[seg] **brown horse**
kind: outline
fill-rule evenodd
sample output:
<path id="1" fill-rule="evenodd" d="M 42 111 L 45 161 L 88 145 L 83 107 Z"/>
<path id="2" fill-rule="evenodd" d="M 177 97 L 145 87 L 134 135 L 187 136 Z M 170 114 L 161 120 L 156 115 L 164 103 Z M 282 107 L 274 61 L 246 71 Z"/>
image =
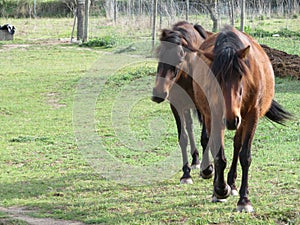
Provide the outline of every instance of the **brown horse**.
<path id="1" fill-rule="evenodd" d="M 181 183 L 192 183 L 192 179 L 190 174 L 191 168 L 195 168 L 200 167 L 199 158 L 199 154 L 195 143 L 193 131 L 193 123 L 190 110 L 195 109 L 194 100 L 193 101 L 194 95 L 191 77 L 182 71 L 184 70 L 188 73 L 190 69 L 190 63 L 197 55 L 197 51 L 204 40 L 211 33 L 206 31 L 199 25 L 193 25 L 187 22 L 182 21 L 175 24 L 171 30 L 163 29 L 160 38 L 160 45 L 158 48 L 158 53 L 159 61 L 158 65 L 155 85 L 152 98 L 153 101 L 159 103 L 167 99 L 169 100 L 171 109 L 175 119 L 177 127 L 179 144 L 181 148 L 183 161 L 183 175 L 180 180 Z M 208 138 L 204 122 L 203 125 L 201 139 L 201 145 L 205 151 L 208 142 Z M 212 177 L 213 169 L 212 164 L 209 164 L 201 173 L 202 177 L 207 179 Z M 190 141 L 192 161 L 191 167 L 189 164 L 187 150 L 188 140 Z M 178 70 L 178 65 L 181 65 L 182 70 Z M 208 161 L 208 154 L 204 156 Z M 202 116 L 198 113 L 199 120 Z"/>
<path id="2" fill-rule="evenodd" d="M 239 158 L 242 169 L 242 181 L 239 193 L 240 197 L 236 207 L 238 211 L 252 212 L 253 208 L 248 197 L 248 173 L 251 162 L 251 145 L 258 122 L 261 117 L 265 116 L 271 120 L 280 124 L 291 117 L 291 114 L 285 111 L 274 99 L 274 75 L 271 63 L 267 55 L 258 43 L 250 36 L 231 27 L 226 26 L 223 31 L 207 38 L 200 47 L 199 56 L 211 69 L 196 71 L 193 72 L 194 84 L 195 102 L 198 109 L 204 116 L 207 127 L 211 149 L 214 159 L 215 168 L 214 187 L 214 200 L 228 198 L 231 189 L 233 194 L 237 194 L 235 182 L 237 174 L 237 163 Z M 232 164 L 228 174 L 227 185 L 224 179 L 224 170 L 226 166 L 226 158 L 224 152 L 224 133 L 225 127 L 230 130 L 236 130 L 234 138 L 234 151 Z"/>

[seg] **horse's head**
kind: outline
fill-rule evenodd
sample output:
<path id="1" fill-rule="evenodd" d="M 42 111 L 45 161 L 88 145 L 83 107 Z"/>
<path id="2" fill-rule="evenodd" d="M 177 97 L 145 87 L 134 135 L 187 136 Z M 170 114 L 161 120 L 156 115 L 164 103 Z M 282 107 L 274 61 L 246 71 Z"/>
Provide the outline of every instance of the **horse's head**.
<path id="1" fill-rule="evenodd" d="M 160 39 L 161 42 L 158 48 L 158 58 L 159 60 L 157 70 L 155 85 L 152 95 L 152 100 L 158 103 L 163 101 L 168 98 L 169 92 L 173 85 L 179 77 L 183 68 L 184 63 L 185 59 L 187 53 L 185 48 L 183 47 L 185 40 L 182 38 L 180 33 L 176 31 L 167 30 L 163 30 Z"/>
<path id="2" fill-rule="evenodd" d="M 232 130 L 238 129 L 240 125 L 242 120 L 241 115 L 242 104 L 244 92 L 244 84 L 243 79 L 246 75 L 248 70 L 248 65 L 247 56 L 249 52 L 250 46 L 245 47 L 235 34 L 232 32 L 224 32 L 219 34 L 216 40 L 214 50 L 209 52 L 203 52 L 204 56 L 211 62 L 211 69 L 215 76 L 222 90 L 225 106 L 225 111 L 223 117 L 223 121 L 227 128 L 227 129 Z"/>

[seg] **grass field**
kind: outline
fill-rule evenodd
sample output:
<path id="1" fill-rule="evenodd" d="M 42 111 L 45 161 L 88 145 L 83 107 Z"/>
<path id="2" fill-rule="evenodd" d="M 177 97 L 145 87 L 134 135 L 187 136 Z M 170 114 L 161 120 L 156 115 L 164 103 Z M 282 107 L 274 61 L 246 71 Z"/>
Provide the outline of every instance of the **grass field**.
<path id="1" fill-rule="evenodd" d="M 48 217 L 69 220 L 77 220 L 89 224 L 253 224 L 299 224 L 300 168 L 299 136 L 300 118 L 300 81 L 289 79 L 276 79 L 276 99 L 289 111 L 295 115 L 295 119 L 288 122 L 286 126 L 274 125 L 265 119 L 261 119 L 252 148 L 253 157 L 250 173 L 250 198 L 255 209 L 253 214 L 238 213 L 234 212 L 238 198 L 230 197 L 226 203 L 218 204 L 211 203 L 212 181 L 198 178 L 198 171 L 193 171 L 194 185 L 179 185 L 181 158 L 177 142 L 175 124 L 167 103 L 159 105 L 150 102 L 151 88 L 154 84 L 155 60 L 136 55 L 138 49 L 134 49 L 131 56 L 110 53 L 123 47 L 116 46 L 108 50 L 85 48 L 63 43 L 57 39 L 70 38 L 72 19 L 13 20 L 11 23 L 17 26 L 16 40 L 12 42 L 0 42 L 0 183 L 0 207 L 25 207 L 30 210 L 29 216 L 41 218 Z M 137 38 L 130 29 L 115 32 L 112 26 L 103 25 L 98 29 L 99 35 L 107 35 L 109 31 L 121 40 L 116 43 L 125 46 Z M 300 55 L 299 42 L 285 41 L 284 51 Z M 226 131 L 226 157 L 231 161 L 233 133 Z M 271 38 L 259 40 L 268 43 L 270 47 L 278 48 L 286 39 Z M 23 224 L 15 220 L 5 220 L 7 224 Z M 3 217 L 7 219 L 7 214 L 0 212 L 0 225 Z M 196 138 L 200 136 L 200 128 L 196 126 Z M 157 170 L 156 164 L 164 166 L 162 171 Z M 146 36 L 146 31 L 141 31 L 137 36 Z M 163 161 L 170 155 L 170 161 Z M 238 185 L 241 173 L 239 169 Z M 137 175 L 130 178 L 130 173 Z"/>

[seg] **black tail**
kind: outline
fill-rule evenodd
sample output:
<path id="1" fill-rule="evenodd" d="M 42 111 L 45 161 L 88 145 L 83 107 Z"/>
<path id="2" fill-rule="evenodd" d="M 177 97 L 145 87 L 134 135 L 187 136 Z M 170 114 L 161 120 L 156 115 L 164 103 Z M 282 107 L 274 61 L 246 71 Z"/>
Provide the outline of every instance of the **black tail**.
<path id="1" fill-rule="evenodd" d="M 271 106 L 269 110 L 265 115 L 266 117 L 272 121 L 273 121 L 279 124 L 284 125 L 284 122 L 287 120 L 292 119 L 292 114 L 284 110 L 282 106 L 274 100 L 272 100 L 272 102 Z"/>

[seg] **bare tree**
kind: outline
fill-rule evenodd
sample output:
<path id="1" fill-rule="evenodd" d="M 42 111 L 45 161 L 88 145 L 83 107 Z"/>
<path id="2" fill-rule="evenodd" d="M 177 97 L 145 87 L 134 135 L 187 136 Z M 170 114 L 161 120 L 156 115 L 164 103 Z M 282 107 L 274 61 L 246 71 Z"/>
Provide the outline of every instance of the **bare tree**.
<path id="1" fill-rule="evenodd" d="M 244 31 L 244 26 L 245 20 L 244 22 L 245 18 L 245 0 L 241 0 L 241 16 L 240 31 L 244 32 L 242 31 Z"/>
<path id="2" fill-rule="evenodd" d="M 230 23 L 233 27 L 234 25 L 234 0 L 229 0 L 228 3 L 228 10 L 229 8 L 228 12 L 229 10 Z"/>
<path id="3" fill-rule="evenodd" d="M 211 18 L 213 22 L 213 26 L 212 30 L 213 32 L 217 32 L 219 29 L 219 21 L 218 4 L 218 0 L 214 0 L 213 3 L 214 4 L 204 3 L 199 2 L 199 5 L 206 10 L 207 10 L 210 15 L 210 19 Z"/>
<path id="4" fill-rule="evenodd" d="M 189 0 L 185 0 L 186 6 L 186 13 L 185 17 L 186 21 L 188 21 L 189 9 Z"/>
<path id="5" fill-rule="evenodd" d="M 162 29 L 162 0 L 159 0 L 159 20 L 160 18 L 159 23 L 159 29 Z"/>
<path id="6" fill-rule="evenodd" d="M 70 11 L 74 13 L 75 12 L 77 7 L 77 3 L 76 2 L 78 1 L 74 0 L 63 0 L 63 2 Z"/>
<path id="7" fill-rule="evenodd" d="M 106 18 L 108 19 L 112 19 L 114 14 L 114 0 L 105 0 L 105 8 Z"/>
<path id="8" fill-rule="evenodd" d="M 84 27 L 83 38 L 83 42 L 87 42 L 88 38 L 88 32 L 89 16 L 89 12 L 90 0 L 85 0 L 85 8 L 84 12 L 85 10 L 84 17 Z"/>
<path id="9" fill-rule="evenodd" d="M 116 25 L 117 19 L 117 0 L 114 0 L 113 5 L 114 3 L 114 8 L 113 6 L 114 10 L 114 22 Z"/>
<path id="10" fill-rule="evenodd" d="M 152 9 L 153 7 L 152 19 L 153 23 L 152 21 L 152 49 L 154 49 L 155 42 L 156 38 L 156 24 L 157 8 L 157 0 L 153 0 L 153 5 Z"/>
<path id="11" fill-rule="evenodd" d="M 84 27 L 83 29 L 84 18 L 84 14 L 85 0 L 77 0 L 77 40 L 82 40 L 83 38 L 83 33 Z"/>

